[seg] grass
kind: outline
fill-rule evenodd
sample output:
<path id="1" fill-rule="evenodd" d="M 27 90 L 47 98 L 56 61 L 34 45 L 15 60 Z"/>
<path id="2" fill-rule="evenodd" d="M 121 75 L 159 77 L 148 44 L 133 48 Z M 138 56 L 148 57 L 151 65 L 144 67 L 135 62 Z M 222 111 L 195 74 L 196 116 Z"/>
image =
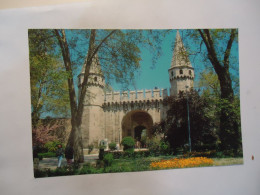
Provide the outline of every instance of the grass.
<path id="1" fill-rule="evenodd" d="M 241 157 L 239 158 L 212 158 L 214 162 L 213 161 L 213 166 L 223 166 L 232 165 L 236 165 L 243 164 L 243 158 Z"/>
<path id="2" fill-rule="evenodd" d="M 112 173 L 121 172 L 136 172 L 141 171 L 158 170 L 158 168 L 151 168 L 150 164 L 153 162 L 162 160 L 166 160 L 170 159 L 177 158 L 177 156 L 158 156 L 156 157 L 150 157 L 130 158 L 126 158 L 114 159 L 112 165 L 110 166 L 104 166 L 104 162 L 102 161 L 97 161 L 97 163 L 85 162 L 81 168 L 78 168 L 68 171 L 65 167 L 61 169 L 51 170 L 47 170 L 42 169 L 37 171 L 35 177 L 45 177 L 58 176 L 67 175 L 90 174 Z M 243 164 L 243 158 L 212 158 L 213 162 L 213 166 L 219 166 L 234 165 Z M 199 166 L 212 166 L 210 165 L 203 165 L 203 164 Z"/>

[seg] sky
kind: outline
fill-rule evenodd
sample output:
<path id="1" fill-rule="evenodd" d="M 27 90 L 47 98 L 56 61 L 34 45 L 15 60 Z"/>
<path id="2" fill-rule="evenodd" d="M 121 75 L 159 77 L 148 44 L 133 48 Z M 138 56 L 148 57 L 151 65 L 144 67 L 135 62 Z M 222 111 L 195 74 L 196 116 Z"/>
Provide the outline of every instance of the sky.
<path id="1" fill-rule="evenodd" d="M 169 88 L 170 86 L 169 78 L 168 73 L 168 69 L 170 68 L 172 56 L 173 56 L 173 49 L 176 33 L 176 31 L 173 31 L 166 36 L 162 43 L 162 54 L 158 59 L 155 65 L 152 64 L 152 55 L 147 49 L 143 48 L 141 48 L 141 59 L 139 72 L 135 73 L 135 82 L 136 90 L 148 89 L 152 89 L 156 87 L 161 88 Z M 119 84 L 113 83 L 112 82 L 112 86 L 115 91 L 121 91 L 121 87 Z M 129 86 L 130 91 L 131 90 L 135 90 L 135 86 Z"/>
<path id="2" fill-rule="evenodd" d="M 173 30 L 167 34 L 162 43 L 162 55 L 158 59 L 157 63 L 152 67 L 152 55 L 146 48 L 141 48 L 141 57 L 142 59 L 140 63 L 140 68 L 139 73 L 135 73 L 136 90 L 151 89 L 156 87 L 161 88 L 167 88 L 169 94 L 170 83 L 169 79 L 168 70 L 170 68 L 173 55 L 173 51 L 175 40 L 177 30 Z M 192 56 L 190 59 L 191 63 L 194 69 L 195 75 L 195 80 L 194 86 L 195 90 L 198 86 L 198 83 L 200 75 L 198 74 L 205 69 L 205 63 L 200 55 L 196 55 L 195 61 Z M 239 55 L 238 50 L 238 45 L 235 41 L 232 46 L 232 54 L 237 60 L 235 64 L 237 71 L 231 69 L 230 72 L 239 77 L 238 64 Z M 184 44 L 189 44 L 189 48 L 194 51 L 198 51 L 198 45 L 196 45 L 188 39 L 184 40 L 185 38 L 185 34 L 186 30 L 179 30 L 186 50 L 188 46 Z M 115 91 L 121 91 L 121 86 L 112 82 L 112 86 Z M 134 86 L 129 86 L 129 90 L 135 90 Z M 205 46 L 203 44 L 202 48 L 205 50 Z M 208 62 L 209 67 L 213 66 Z"/>

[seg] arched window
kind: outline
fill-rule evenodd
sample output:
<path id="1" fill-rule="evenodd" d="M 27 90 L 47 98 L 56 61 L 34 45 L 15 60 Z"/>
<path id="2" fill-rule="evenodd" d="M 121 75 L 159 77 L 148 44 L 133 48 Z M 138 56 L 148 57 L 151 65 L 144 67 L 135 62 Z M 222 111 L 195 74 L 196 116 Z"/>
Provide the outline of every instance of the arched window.
<path id="1" fill-rule="evenodd" d="M 97 81 L 97 77 L 94 77 L 94 81 L 96 82 Z"/>
<path id="2" fill-rule="evenodd" d="M 183 70 L 181 68 L 179 72 L 181 74 L 183 74 Z"/>
<path id="3" fill-rule="evenodd" d="M 192 75 L 192 73 L 190 69 L 189 71 L 189 75 Z"/>

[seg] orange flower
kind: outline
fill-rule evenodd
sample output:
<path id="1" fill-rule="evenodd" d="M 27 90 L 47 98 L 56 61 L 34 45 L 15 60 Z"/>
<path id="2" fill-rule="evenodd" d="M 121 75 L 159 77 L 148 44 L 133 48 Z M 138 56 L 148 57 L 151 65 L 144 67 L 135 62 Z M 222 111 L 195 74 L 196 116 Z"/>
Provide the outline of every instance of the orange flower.
<path id="1" fill-rule="evenodd" d="M 152 168 L 160 169 L 171 168 L 177 168 L 192 167 L 205 166 L 209 166 L 213 165 L 213 160 L 205 157 L 193 157 L 191 158 L 184 159 L 182 158 L 178 159 L 178 158 L 167 160 L 156 161 L 151 163 L 150 166 Z"/>

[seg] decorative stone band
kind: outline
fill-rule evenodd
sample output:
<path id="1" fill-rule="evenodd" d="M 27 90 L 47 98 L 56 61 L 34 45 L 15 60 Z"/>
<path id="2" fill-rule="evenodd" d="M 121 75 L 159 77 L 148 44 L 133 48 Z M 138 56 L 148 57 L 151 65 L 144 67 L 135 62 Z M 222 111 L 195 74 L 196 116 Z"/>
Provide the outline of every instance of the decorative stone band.
<path id="1" fill-rule="evenodd" d="M 170 81 L 174 79 L 185 79 L 183 80 L 187 79 L 194 80 L 194 77 L 190 76 L 182 75 L 180 76 L 174 76 L 170 78 Z"/>
<path id="2" fill-rule="evenodd" d="M 154 89 L 152 90 L 147 90 L 129 91 L 118 92 L 106 93 L 105 96 L 105 103 L 114 103 L 129 102 L 148 101 L 148 100 L 150 101 L 161 100 L 167 97 L 168 96 L 168 92 L 167 89 Z"/>
<path id="3" fill-rule="evenodd" d="M 132 101 L 114 102 L 108 102 L 103 104 L 102 106 L 104 111 L 122 111 L 127 112 L 133 110 L 144 110 L 155 109 L 158 111 L 160 111 L 160 109 L 163 104 L 162 105 L 163 100 L 161 99 L 158 99 L 154 100 L 146 100 Z"/>

